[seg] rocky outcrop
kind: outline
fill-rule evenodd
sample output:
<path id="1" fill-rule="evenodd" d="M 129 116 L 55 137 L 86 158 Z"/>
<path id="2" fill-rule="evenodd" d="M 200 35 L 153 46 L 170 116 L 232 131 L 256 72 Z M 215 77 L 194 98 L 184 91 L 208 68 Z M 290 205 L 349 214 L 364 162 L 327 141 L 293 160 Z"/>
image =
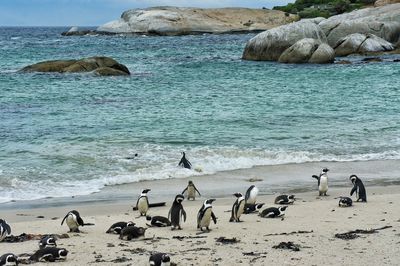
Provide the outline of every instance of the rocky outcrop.
<path id="1" fill-rule="evenodd" d="M 274 61 L 278 60 L 283 52 L 300 40 L 307 38 L 315 39 L 321 42 L 326 42 L 326 38 L 324 33 L 318 25 L 313 22 L 307 21 L 300 21 L 297 22 L 271 29 L 261 33 L 250 39 L 246 45 L 242 58 L 246 60 L 257 60 Z"/>
<path id="2" fill-rule="evenodd" d="M 354 33 L 369 34 L 373 34 L 392 43 L 396 43 L 400 37 L 400 4 L 395 4 L 374 8 L 367 8 L 331 17 L 323 21 L 318 24 L 323 30 L 326 35 L 329 46 L 335 47 L 338 41 L 346 36 Z"/>
<path id="3" fill-rule="evenodd" d="M 393 45 L 385 40 L 376 36 L 372 34 L 366 34 L 354 33 L 343 38 L 339 40 L 334 48 L 336 56 L 346 56 L 352 54 L 363 54 L 372 52 L 389 51 L 394 50 Z"/>
<path id="4" fill-rule="evenodd" d="M 386 5 L 391 4 L 400 3 L 400 0 L 377 0 L 376 2 L 375 0 L 374 6 L 377 7 Z"/>
<path id="5" fill-rule="evenodd" d="M 305 38 L 297 42 L 283 52 L 279 58 L 278 61 L 282 63 L 318 63 L 316 64 L 332 63 L 334 60 L 335 54 L 333 49 L 327 44 L 315 39 L 309 38 Z"/>
<path id="6" fill-rule="evenodd" d="M 264 9 L 232 8 L 209 9 L 193 8 L 165 7 L 154 7 L 143 9 L 135 9 L 124 12 L 119 20 L 109 22 L 99 27 L 96 31 L 104 33 L 106 32 L 113 33 L 138 34 L 167 35 L 178 35 L 208 33 L 229 33 L 242 32 L 261 31 L 292 22 L 297 20 L 297 16 L 285 13 L 281 11 Z"/>
<path id="7" fill-rule="evenodd" d="M 130 75 L 130 72 L 126 66 L 119 63 L 113 59 L 108 57 L 91 57 L 78 60 L 60 60 L 46 61 L 24 67 L 20 72 L 50 72 L 69 73 L 90 72 L 94 71 L 95 74 L 100 75 L 107 75 L 105 76 L 114 75 Z"/>

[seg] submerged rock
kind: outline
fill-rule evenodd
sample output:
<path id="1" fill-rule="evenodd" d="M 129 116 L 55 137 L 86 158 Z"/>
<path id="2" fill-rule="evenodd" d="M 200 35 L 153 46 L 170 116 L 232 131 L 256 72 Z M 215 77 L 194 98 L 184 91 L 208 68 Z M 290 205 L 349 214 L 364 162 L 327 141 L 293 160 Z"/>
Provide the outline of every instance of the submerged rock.
<path id="1" fill-rule="evenodd" d="M 372 34 L 365 34 L 355 33 L 347 36 L 339 40 L 334 49 L 337 56 L 345 56 L 358 53 L 361 54 L 373 52 L 388 51 L 394 50 L 394 46 L 389 42 Z"/>
<path id="2" fill-rule="evenodd" d="M 98 27 L 97 31 L 103 33 L 149 34 L 158 35 L 178 35 L 208 33 L 228 33 L 258 31 L 265 30 L 297 20 L 297 16 L 283 13 L 285 12 L 274 10 L 242 8 L 224 8 L 210 9 L 194 8 L 172 7 L 153 7 L 144 9 L 133 9 L 124 12 L 119 20 L 115 20 Z"/>
<path id="3" fill-rule="evenodd" d="M 119 63 L 113 59 L 108 57 L 92 57 L 88 58 L 84 58 L 79 60 L 60 60 L 46 61 L 24 67 L 20 72 L 50 72 L 69 73 L 90 72 L 95 71 L 96 74 L 109 76 L 110 75 L 131 75 L 128 69 L 126 66 Z"/>

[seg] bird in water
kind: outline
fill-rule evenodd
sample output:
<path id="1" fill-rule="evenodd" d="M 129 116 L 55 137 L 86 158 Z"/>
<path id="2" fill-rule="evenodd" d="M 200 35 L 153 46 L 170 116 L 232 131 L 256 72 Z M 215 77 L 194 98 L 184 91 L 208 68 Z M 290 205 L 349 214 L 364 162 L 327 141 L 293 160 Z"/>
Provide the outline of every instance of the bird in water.
<path id="1" fill-rule="evenodd" d="M 185 168 L 190 169 L 192 168 L 192 164 L 188 161 L 185 155 L 185 152 L 182 152 L 183 155 L 179 163 L 178 162 L 178 166 L 184 167 Z"/>

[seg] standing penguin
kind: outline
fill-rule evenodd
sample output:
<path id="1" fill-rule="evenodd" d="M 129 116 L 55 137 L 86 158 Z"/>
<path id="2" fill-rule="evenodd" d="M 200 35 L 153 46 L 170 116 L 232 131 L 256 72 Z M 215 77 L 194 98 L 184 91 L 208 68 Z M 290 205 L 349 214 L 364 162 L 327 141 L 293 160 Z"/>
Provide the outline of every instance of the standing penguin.
<path id="1" fill-rule="evenodd" d="M 268 218 L 282 217 L 285 215 L 285 211 L 288 206 L 281 206 L 283 207 L 275 208 L 277 207 L 272 207 L 264 209 L 260 214 L 261 217 Z"/>
<path id="2" fill-rule="evenodd" d="M 0 266 L 9 266 L 18 265 L 18 257 L 15 255 L 11 253 L 7 253 L 1 256 L 0 257 Z"/>
<path id="3" fill-rule="evenodd" d="M 318 182 L 319 196 L 323 196 L 321 195 L 327 196 L 328 186 L 328 179 L 327 172 L 330 170 L 327 168 L 323 168 L 321 173 L 319 176 L 315 175 L 311 176 L 314 178 L 318 180 Z"/>
<path id="4" fill-rule="evenodd" d="M 0 219 L 0 242 L 4 240 L 5 239 L 7 235 L 11 234 L 11 229 L 10 225 L 5 221 L 6 220 Z"/>
<path id="5" fill-rule="evenodd" d="M 70 232 L 78 232 L 79 234 L 79 226 L 83 226 L 94 225 L 93 223 L 84 223 L 78 211 L 74 210 L 68 212 L 66 216 L 63 219 L 61 223 L 62 226 L 65 220 L 70 230 Z"/>
<path id="6" fill-rule="evenodd" d="M 56 240 L 56 238 L 54 236 L 50 235 L 44 235 L 39 241 L 39 249 L 43 249 L 47 247 L 57 247 Z"/>
<path id="7" fill-rule="evenodd" d="M 196 192 L 201 196 L 200 192 L 198 190 L 195 186 L 193 182 L 192 181 L 188 181 L 188 186 L 183 190 L 181 194 L 184 195 L 185 191 L 187 191 L 187 199 L 190 200 L 192 198 L 194 201 L 195 199 Z"/>
<path id="8" fill-rule="evenodd" d="M 183 155 L 179 163 L 178 162 L 178 166 L 185 167 L 183 168 L 191 169 L 192 165 L 187 159 L 185 156 L 185 152 L 182 152 Z"/>
<path id="9" fill-rule="evenodd" d="M 136 207 L 140 214 L 140 216 L 146 216 L 147 212 L 149 208 L 149 204 L 147 194 L 147 193 L 152 190 L 148 189 L 144 189 L 141 194 L 137 201 Z"/>
<path id="10" fill-rule="evenodd" d="M 258 194 L 259 190 L 258 189 L 255 185 L 251 185 L 247 190 L 245 196 L 245 203 L 248 204 L 255 204 L 256 202 L 256 198 Z"/>
<path id="11" fill-rule="evenodd" d="M 170 266 L 170 258 L 168 254 L 164 253 L 156 253 L 151 255 L 149 260 L 150 266 Z"/>
<path id="12" fill-rule="evenodd" d="M 177 226 L 180 231 L 182 229 L 180 225 L 181 223 L 181 219 L 183 218 L 184 223 L 186 220 L 186 213 L 184 209 L 183 208 L 182 201 L 184 200 L 184 196 L 180 194 L 178 195 L 176 195 L 176 196 L 170 210 L 169 209 L 168 217 L 171 221 L 171 230 L 175 230 Z"/>
<path id="13" fill-rule="evenodd" d="M 357 202 L 361 201 L 363 202 L 367 202 L 367 200 L 366 191 L 364 186 L 363 183 L 360 178 L 359 179 L 356 175 L 352 175 L 351 174 L 350 179 L 353 184 L 353 187 L 350 193 L 350 196 L 352 196 L 354 192 L 356 192 L 357 198 Z"/>
<path id="14" fill-rule="evenodd" d="M 209 227 L 211 219 L 212 219 L 215 225 L 217 223 L 217 219 L 215 215 L 212 211 L 212 202 L 216 200 L 214 199 L 208 199 L 204 201 L 204 202 L 198 213 L 197 218 L 197 228 L 203 231 L 202 227 L 203 228 L 204 227 L 208 230 L 206 231 L 210 231 Z"/>
<path id="15" fill-rule="evenodd" d="M 233 194 L 237 198 L 232 207 L 231 214 L 230 222 L 240 222 L 240 216 L 243 214 L 245 205 L 245 200 L 242 194 L 238 192 Z"/>
<path id="16" fill-rule="evenodd" d="M 295 196 L 293 195 L 279 195 L 275 200 L 275 204 L 293 204 L 295 200 Z"/>

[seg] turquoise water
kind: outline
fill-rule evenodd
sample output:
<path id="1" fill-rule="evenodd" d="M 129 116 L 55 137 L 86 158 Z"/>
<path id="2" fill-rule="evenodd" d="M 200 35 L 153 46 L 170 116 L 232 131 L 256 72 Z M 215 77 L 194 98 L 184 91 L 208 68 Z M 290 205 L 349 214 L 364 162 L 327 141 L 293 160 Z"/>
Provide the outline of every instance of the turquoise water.
<path id="1" fill-rule="evenodd" d="M 214 35 L 171 37 L 122 37 L 118 36 L 74 37 L 60 37 L 65 28 L 0 28 L 0 202 L 14 200 L 89 194 L 98 191 L 105 186 L 154 179 L 177 178 L 262 165 L 326 161 L 347 161 L 400 159 L 400 64 L 391 62 L 344 65 L 286 65 L 269 62 L 241 61 L 241 55 L 246 42 L 254 34 L 234 35 Z M 79 58 L 97 55 L 111 56 L 126 66 L 133 72 L 130 77 L 95 77 L 90 74 L 23 74 L 16 71 L 26 65 L 46 60 Z M 186 151 L 196 170 L 181 169 L 176 167 L 182 151 Z M 136 152 L 139 156 L 134 159 L 128 159 Z"/>

